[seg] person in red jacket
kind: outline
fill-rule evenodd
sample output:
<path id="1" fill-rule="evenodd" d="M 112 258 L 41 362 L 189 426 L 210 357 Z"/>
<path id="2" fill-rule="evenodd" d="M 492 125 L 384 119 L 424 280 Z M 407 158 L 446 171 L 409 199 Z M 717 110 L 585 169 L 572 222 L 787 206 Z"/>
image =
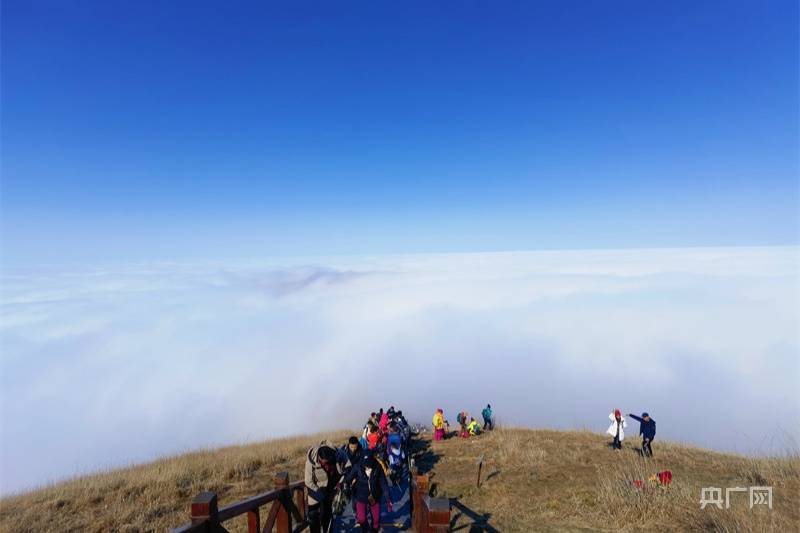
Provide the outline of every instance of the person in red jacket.
<path id="1" fill-rule="evenodd" d="M 366 437 L 367 443 L 367 447 L 370 451 L 376 449 L 378 445 L 381 441 L 381 433 L 376 425 L 370 422 L 368 425 L 368 431 Z"/>

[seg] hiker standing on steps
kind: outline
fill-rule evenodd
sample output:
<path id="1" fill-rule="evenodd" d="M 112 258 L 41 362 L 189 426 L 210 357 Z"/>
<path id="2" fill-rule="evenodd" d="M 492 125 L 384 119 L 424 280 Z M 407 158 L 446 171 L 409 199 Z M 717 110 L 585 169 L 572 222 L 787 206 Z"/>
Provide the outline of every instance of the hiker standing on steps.
<path id="1" fill-rule="evenodd" d="M 324 440 L 321 444 L 308 450 L 304 479 L 308 494 L 308 513 L 309 525 L 311 533 L 320 533 L 327 530 L 332 517 L 332 506 L 335 488 L 341 477 L 337 467 L 337 455 L 335 447 Z"/>
<path id="2" fill-rule="evenodd" d="M 445 424 L 443 414 L 443 410 L 439 407 L 434 415 L 432 420 L 432 424 L 434 429 L 434 440 L 439 441 L 444 439 L 445 431 Z"/>
<path id="3" fill-rule="evenodd" d="M 358 465 L 362 459 L 364 453 L 364 449 L 357 437 L 351 436 L 348 441 L 348 444 L 341 448 L 338 454 L 338 461 L 341 466 L 341 470 L 345 476 L 347 475 L 351 469 Z"/>
<path id="4" fill-rule="evenodd" d="M 340 449 L 337 454 L 337 461 L 340 466 L 340 470 L 342 473 L 342 477 L 346 479 L 354 469 L 358 468 L 364 456 L 365 450 L 360 441 L 356 436 L 351 436 L 347 444 Z M 346 498 L 351 499 L 350 486 L 345 484 L 345 494 Z M 356 512 L 355 500 L 352 500 L 353 513 Z"/>
<path id="5" fill-rule="evenodd" d="M 647 412 L 643 412 L 641 417 L 629 413 L 630 417 L 640 422 L 640 434 L 642 437 L 642 452 L 643 456 L 653 456 L 652 448 L 651 446 L 656 434 L 656 422 L 651 418 Z"/>
<path id="6" fill-rule="evenodd" d="M 624 440 L 624 428 L 627 427 L 627 423 L 624 417 L 622 417 L 620 409 L 615 409 L 609 416 L 611 424 L 606 432 L 614 437 L 613 443 L 613 447 L 618 450 L 622 448 L 621 442 Z"/>
<path id="7" fill-rule="evenodd" d="M 387 428 L 389 423 L 389 417 L 387 413 L 381 410 L 378 425 L 381 432 L 382 433 L 386 433 Z"/>
<path id="8" fill-rule="evenodd" d="M 370 450 L 375 450 L 380 443 L 381 439 L 381 434 L 378 427 L 374 424 L 371 421 L 368 425 L 367 434 L 366 433 L 367 448 Z"/>
<path id="9" fill-rule="evenodd" d="M 482 415 L 484 422 L 483 426 L 483 430 L 493 430 L 494 428 L 493 415 L 491 405 L 487 403 L 487 406 L 482 410 Z"/>
<path id="10" fill-rule="evenodd" d="M 357 522 L 362 531 L 378 532 L 380 527 L 380 502 L 385 495 L 387 504 L 387 510 L 393 513 L 393 506 L 385 474 L 374 456 L 368 453 L 358 466 L 351 471 L 344 483 L 351 488 L 355 502 Z M 368 519 L 371 515 L 372 529 L 369 528 Z"/>

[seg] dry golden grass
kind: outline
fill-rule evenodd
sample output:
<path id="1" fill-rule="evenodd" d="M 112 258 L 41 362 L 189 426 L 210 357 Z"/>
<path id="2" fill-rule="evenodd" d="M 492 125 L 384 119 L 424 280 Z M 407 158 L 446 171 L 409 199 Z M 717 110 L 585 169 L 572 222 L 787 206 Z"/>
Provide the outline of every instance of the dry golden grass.
<path id="1" fill-rule="evenodd" d="M 459 499 L 453 511 L 456 527 L 509 531 L 642 530 L 797 531 L 800 520 L 800 461 L 797 456 L 752 459 L 656 441 L 655 459 L 645 461 L 632 449 L 636 439 L 629 439 L 620 453 L 608 448 L 606 438 L 593 433 L 518 429 L 501 429 L 470 440 L 454 439 L 433 443 L 420 462 L 432 467 L 432 482 L 437 495 Z M 198 491 L 215 490 L 222 506 L 272 488 L 274 473 L 288 470 L 291 480 L 301 479 L 306 449 L 324 438 L 343 443 L 349 433 L 343 431 L 190 453 L 124 469 L 82 477 L 0 500 L 0 532 L 51 531 L 163 531 L 187 521 L 189 502 Z M 773 485 L 773 509 L 749 508 L 746 494 L 736 494 L 731 510 L 699 509 L 700 487 L 750 486 L 758 484 Z M 630 479 L 645 479 L 651 474 L 668 468 L 675 476 L 672 488 L 643 491 L 631 487 Z M 484 455 L 483 485 L 476 489 L 476 461 Z M 232 531 L 245 531 L 245 518 L 225 523 Z"/>
<path id="2" fill-rule="evenodd" d="M 272 489 L 274 476 L 279 471 L 289 471 L 291 481 L 302 479 L 306 451 L 312 445 L 326 438 L 338 442 L 346 440 L 349 433 L 339 432 L 274 440 L 253 444 L 193 452 L 123 469 L 86 476 L 62 482 L 28 493 L 0 499 L 0 532 L 43 532 L 47 531 L 102 532 L 116 531 L 125 532 L 164 531 L 188 521 L 190 502 L 194 495 L 205 490 L 217 492 L 221 506 Z M 226 523 L 231 531 L 246 531 L 246 517 Z"/>
<path id="3" fill-rule="evenodd" d="M 800 459 L 796 453 L 779 458 L 753 458 L 719 453 L 657 440 L 654 445 L 655 458 L 644 460 L 635 448 L 638 439 L 627 439 L 621 452 L 610 449 L 607 437 L 584 431 L 555 431 L 501 428 L 472 440 L 454 439 L 433 443 L 431 450 L 436 457 L 431 481 L 438 496 L 457 498 L 463 508 L 454 509 L 455 525 L 503 531 L 573 531 L 588 530 L 627 531 L 800 531 Z M 773 510 L 757 507 L 751 510 L 747 493 L 733 493 L 730 510 L 699 509 L 701 487 L 747 487 L 756 485 L 773 485 Z M 670 488 L 650 487 L 645 491 L 635 488 L 630 481 L 637 479 L 647 480 L 650 475 L 663 470 L 672 470 L 674 478 Z M 483 484 L 477 489 L 477 459 L 484 456 Z"/>

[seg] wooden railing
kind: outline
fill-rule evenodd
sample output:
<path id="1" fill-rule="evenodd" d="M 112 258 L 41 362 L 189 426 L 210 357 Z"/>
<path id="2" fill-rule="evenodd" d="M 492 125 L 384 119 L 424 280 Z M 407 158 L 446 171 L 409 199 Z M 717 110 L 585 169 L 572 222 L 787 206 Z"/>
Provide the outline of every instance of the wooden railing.
<path id="1" fill-rule="evenodd" d="M 201 492 L 193 500 L 191 506 L 191 522 L 172 530 L 172 533 L 221 533 L 226 531 L 222 523 L 233 518 L 247 514 L 248 533 L 270 533 L 275 527 L 278 533 L 295 533 L 303 530 L 307 527 L 305 486 L 304 482 L 289 483 L 288 473 L 282 472 L 275 477 L 275 489 L 218 509 L 217 496 L 214 492 Z M 262 529 L 260 508 L 271 502 L 272 503 Z"/>
<path id="2" fill-rule="evenodd" d="M 412 500 L 412 529 L 419 533 L 442 533 L 450 531 L 450 501 L 445 498 L 434 498 L 429 495 L 430 487 L 429 476 L 425 474 L 419 474 L 415 468 L 412 472 L 411 496 Z"/>
<path id="3" fill-rule="evenodd" d="M 277 533 L 298 533 L 308 527 L 305 483 L 302 481 L 289 484 L 289 474 L 284 472 L 276 475 L 274 490 L 266 492 L 219 509 L 217 495 L 212 492 L 200 492 L 191 503 L 191 522 L 173 529 L 171 533 L 223 533 L 227 531 L 223 525 L 225 521 L 247 514 L 248 533 L 268 533 L 276 529 Z M 414 469 L 411 474 L 411 528 L 419 533 L 442 533 L 450 531 L 450 503 L 448 499 L 431 497 L 429 476 Z M 261 515 L 261 507 L 272 502 L 262 528 Z"/>

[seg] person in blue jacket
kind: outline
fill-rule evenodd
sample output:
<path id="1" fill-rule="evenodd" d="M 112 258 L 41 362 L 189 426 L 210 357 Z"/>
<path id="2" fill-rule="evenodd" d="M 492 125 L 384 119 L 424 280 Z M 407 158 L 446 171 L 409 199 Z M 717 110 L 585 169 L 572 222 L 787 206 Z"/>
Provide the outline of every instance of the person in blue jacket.
<path id="1" fill-rule="evenodd" d="M 345 482 L 351 488 L 356 507 L 356 520 L 362 532 L 372 531 L 377 532 L 380 528 L 380 503 L 385 497 L 387 509 L 391 514 L 393 507 L 387 481 L 382 468 L 372 453 L 367 452 L 362 460 L 348 475 Z M 371 529 L 368 523 L 370 516 L 372 520 Z"/>
<path id="2" fill-rule="evenodd" d="M 653 454 L 652 449 L 652 441 L 654 440 L 656 433 L 656 422 L 651 418 L 647 412 L 643 412 L 641 417 L 629 413 L 629 417 L 640 422 L 640 434 L 642 437 L 642 451 L 643 455 L 652 457 Z"/>
<path id="3" fill-rule="evenodd" d="M 494 430 L 494 423 L 492 410 L 490 404 L 486 404 L 488 405 L 482 410 L 482 416 L 484 421 L 483 428 L 485 430 Z"/>

